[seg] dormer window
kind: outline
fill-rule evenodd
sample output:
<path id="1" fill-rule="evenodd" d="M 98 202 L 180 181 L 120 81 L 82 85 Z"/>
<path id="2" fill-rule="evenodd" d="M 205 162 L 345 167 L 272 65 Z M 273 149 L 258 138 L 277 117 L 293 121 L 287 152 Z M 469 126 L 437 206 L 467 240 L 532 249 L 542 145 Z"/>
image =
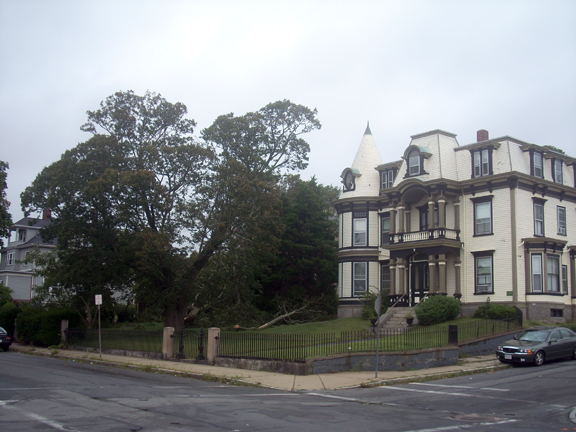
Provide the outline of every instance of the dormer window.
<path id="1" fill-rule="evenodd" d="M 408 159 L 408 172 L 409 176 L 416 176 L 420 174 L 421 172 L 421 157 L 420 153 L 417 149 L 413 149 L 409 154 Z"/>
<path id="2" fill-rule="evenodd" d="M 26 230 L 24 229 L 19 229 L 18 232 L 18 241 L 26 242 Z"/>
<path id="3" fill-rule="evenodd" d="M 410 145 L 406 150 L 404 154 L 403 159 L 406 165 L 406 173 L 404 178 L 419 176 L 428 174 L 424 169 L 424 159 L 431 157 L 432 155 L 427 148 L 415 145 Z"/>
<path id="4" fill-rule="evenodd" d="M 344 192 L 345 191 L 351 191 L 355 190 L 355 177 L 351 169 L 347 169 L 343 175 Z"/>
<path id="5" fill-rule="evenodd" d="M 381 189 L 388 189 L 393 187 L 393 185 L 395 178 L 395 170 L 392 169 L 388 169 L 381 172 Z"/>
<path id="6" fill-rule="evenodd" d="M 472 162 L 473 166 L 472 173 L 472 178 L 480 177 L 492 174 L 492 149 L 487 148 L 478 150 L 472 152 Z"/>
<path id="7" fill-rule="evenodd" d="M 536 177 L 543 178 L 543 158 L 542 153 L 535 151 L 532 154 L 531 174 Z"/>
<path id="8" fill-rule="evenodd" d="M 552 162 L 552 168 L 553 178 L 554 182 L 559 183 L 563 183 L 563 165 L 562 160 L 557 159 L 553 159 Z"/>

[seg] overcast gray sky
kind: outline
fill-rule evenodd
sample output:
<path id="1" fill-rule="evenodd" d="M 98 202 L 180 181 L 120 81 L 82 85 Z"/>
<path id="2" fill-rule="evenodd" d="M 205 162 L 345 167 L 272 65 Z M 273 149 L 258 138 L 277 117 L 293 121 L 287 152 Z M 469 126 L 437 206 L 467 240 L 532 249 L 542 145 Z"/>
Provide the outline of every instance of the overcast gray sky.
<path id="1" fill-rule="evenodd" d="M 541 145 L 553 145 L 576 157 L 576 0 L 540 0 L 331 1 L 111 0 L 0 0 L 0 159 L 9 162 L 8 196 L 14 221 L 22 217 L 19 195 L 44 167 L 57 160 L 63 152 L 90 137 L 78 128 L 86 121 L 86 111 L 97 109 L 102 100 L 117 91 L 130 89 L 141 95 L 147 90 L 162 94 L 170 102 L 183 102 L 188 108 L 189 116 L 198 122 L 197 132 L 211 125 L 218 115 L 233 112 L 239 116 L 282 98 L 316 109 L 323 128 L 308 135 L 311 147 L 309 168 L 301 174 L 305 180 L 315 175 L 322 184 L 340 185 L 340 172 L 351 165 L 368 121 L 384 162 L 399 160 L 412 135 L 438 128 L 455 133 L 461 146 L 475 141 L 477 129 L 488 129 L 491 137 L 507 135 Z"/>

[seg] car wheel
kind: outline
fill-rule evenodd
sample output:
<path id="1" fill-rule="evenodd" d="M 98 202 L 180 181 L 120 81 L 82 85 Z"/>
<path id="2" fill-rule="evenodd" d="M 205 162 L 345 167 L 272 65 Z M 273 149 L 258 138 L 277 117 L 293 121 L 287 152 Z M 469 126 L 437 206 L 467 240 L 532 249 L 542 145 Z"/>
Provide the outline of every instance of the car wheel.
<path id="1" fill-rule="evenodd" d="M 576 345 L 573 351 L 572 356 L 571 355 L 572 360 L 576 360 Z"/>
<path id="2" fill-rule="evenodd" d="M 545 359 L 545 355 L 543 351 L 538 351 L 535 355 L 534 359 L 534 363 L 536 366 L 540 366 L 544 364 Z"/>

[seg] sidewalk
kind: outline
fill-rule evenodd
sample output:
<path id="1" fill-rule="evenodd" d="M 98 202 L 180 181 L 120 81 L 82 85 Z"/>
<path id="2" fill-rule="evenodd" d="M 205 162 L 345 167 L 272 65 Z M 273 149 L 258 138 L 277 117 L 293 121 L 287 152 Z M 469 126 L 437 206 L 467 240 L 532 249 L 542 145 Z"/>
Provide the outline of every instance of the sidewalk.
<path id="1" fill-rule="evenodd" d="M 212 381 L 221 381 L 241 385 L 253 385 L 287 391 L 301 391 L 326 390 L 383 385 L 423 380 L 495 370 L 510 367 L 502 364 L 492 355 L 464 358 L 456 365 L 427 369 L 404 371 L 379 371 L 376 379 L 374 371 L 329 373 L 303 376 L 297 376 L 278 373 L 212 366 L 132 357 L 127 357 L 107 354 L 89 353 L 80 351 L 60 350 L 33 347 L 19 344 L 13 344 L 10 350 L 18 353 L 34 355 L 118 367 L 125 367 L 152 372 L 156 371 L 161 373 L 174 374 Z"/>

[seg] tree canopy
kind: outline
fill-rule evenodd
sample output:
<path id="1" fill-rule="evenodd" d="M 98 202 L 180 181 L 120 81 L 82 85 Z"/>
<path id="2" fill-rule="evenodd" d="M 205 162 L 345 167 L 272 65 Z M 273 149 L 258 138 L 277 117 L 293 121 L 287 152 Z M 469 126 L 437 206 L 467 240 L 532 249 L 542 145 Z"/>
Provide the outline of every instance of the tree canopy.
<path id="1" fill-rule="evenodd" d="M 0 247 L 3 247 L 3 239 L 10 236 L 10 226 L 12 225 L 12 221 L 11 216 L 9 212 L 10 203 L 7 199 L 6 191 L 7 187 L 7 171 L 9 167 L 9 163 L 0 160 Z"/>
<path id="2" fill-rule="evenodd" d="M 114 291 L 130 286 L 138 299 L 161 309 L 167 325 L 180 327 L 186 313 L 198 305 L 202 292 L 212 289 L 202 282 L 202 272 L 220 256 L 220 262 L 236 257 L 241 262 L 257 251 L 272 250 L 282 232 L 279 176 L 306 166 L 309 145 L 299 136 L 320 127 L 315 111 L 286 100 L 270 104 L 258 111 L 237 117 L 232 114 L 218 117 L 212 126 L 202 131 L 200 142 L 193 137 L 194 120 L 186 119 L 187 108 L 181 103 L 172 104 L 158 94 L 147 92 L 143 97 L 129 91 L 115 93 L 101 103 L 100 109 L 88 112 L 88 121 L 81 129 L 94 134 L 91 139 L 64 153 L 60 160 L 45 168 L 22 194 L 22 208 L 26 214 L 46 208 L 52 209 L 53 223 L 44 235 L 59 238 L 54 260 L 46 261 L 46 274 L 49 281 L 72 289 L 74 295 L 92 295 L 95 289 Z"/>

